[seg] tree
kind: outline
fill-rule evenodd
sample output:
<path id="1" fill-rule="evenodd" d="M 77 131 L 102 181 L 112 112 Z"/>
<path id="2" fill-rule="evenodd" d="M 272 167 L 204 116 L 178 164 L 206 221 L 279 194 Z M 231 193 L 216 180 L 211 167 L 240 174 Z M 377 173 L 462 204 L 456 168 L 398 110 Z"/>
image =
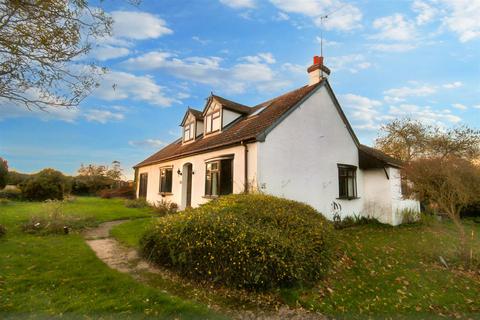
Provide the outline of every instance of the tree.
<path id="1" fill-rule="evenodd" d="M 60 172 L 53 169 L 47 168 L 34 175 L 27 180 L 25 184 L 21 185 L 21 188 L 23 197 L 29 200 L 41 201 L 49 199 L 53 199 L 62 200 L 66 191 L 68 189 L 66 177 Z"/>
<path id="2" fill-rule="evenodd" d="M 428 142 L 430 151 L 432 156 L 443 158 L 453 156 L 474 161 L 480 156 L 480 131 L 472 129 L 466 126 L 460 126 L 460 127 L 444 130 L 442 130 L 438 127 L 432 132 Z"/>
<path id="3" fill-rule="evenodd" d="M 7 161 L 0 157 L 0 190 L 4 188 L 5 188 L 6 184 L 7 184 L 8 170 L 8 165 Z"/>
<path id="4" fill-rule="evenodd" d="M 375 140 L 375 147 L 392 156 L 403 161 L 408 162 L 417 157 L 424 154 L 427 147 L 427 140 L 429 128 L 420 122 L 412 120 L 407 118 L 408 119 L 397 119 L 381 127 L 381 135 Z"/>
<path id="5" fill-rule="evenodd" d="M 460 243 L 460 251 L 464 259 L 469 259 L 470 246 L 468 242 L 464 227 L 460 219 L 460 213 L 466 206 L 479 200 L 480 188 L 480 168 L 476 166 L 469 161 L 455 156 L 450 156 L 419 159 L 413 161 L 405 168 L 410 181 L 412 190 L 420 200 L 426 201 L 448 215 L 455 225 L 459 233 Z"/>
<path id="6" fill-rule="evenodd" d="M 87 0 L 5 0 L 0 2 L 0 51 L 1 55 L 0 64 L 0 97 L 15 103 L 23 105 L 29 108 L 36 107 L 43 109 L 48 106 L 65 107 L 76 106 L 97 84 L 98 75 L 102 74 L 105 70 L 97 67 L 92 63 L 88 64 L 74 63 L 74 59 L 83 56 L 90 50 L 93 39 L 109 35 L 111 31 L 111 20 L 102 9 L 90 7 Z"/>
<path id="7" fill-rule="evenodd" d="M 382 126 L 380 135 L 375 142 L 375 146 L 379 149 L 388 154 L 407 163 L 417 159 L 426 158 L 445 158 L 451 156 L 473 161 L 480 156 L 480 131 L 463 126 L 445 129 L 438 126 L 430 126 L 407 118 L 394 120 L 386 125 Z"/>
<path id="8" fill-rule="evenodd" d="M 103 189 L 108 188 L 112 185 L 113 181 L 110 177 L 107 176 L 108 167 L 103 165 L 98 165 L 90 164 L 86 166 L 82 164 L 78 171 L 78 176 L 74 178 L 73 186 L 73 190 L 77 193 L 88 193 L 92 194 L 97 192 Z"/>

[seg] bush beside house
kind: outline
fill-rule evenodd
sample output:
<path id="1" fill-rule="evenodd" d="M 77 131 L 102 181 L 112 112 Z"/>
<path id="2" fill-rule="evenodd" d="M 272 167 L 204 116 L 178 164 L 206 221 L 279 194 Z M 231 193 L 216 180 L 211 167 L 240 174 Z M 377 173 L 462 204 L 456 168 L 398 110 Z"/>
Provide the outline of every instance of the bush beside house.
<path id="1" fill-rule="evenodd" d="M 22 194 L 25 199 L 35 201 L 43 201 L 49 199 L 63 200 L 65 193 L 69 193 L 69 186 L 66 177 L 60 172 L 49 168 L 43 170 L 29 178 L 24 185 L 21 185 Z"/>
<path id="2" fill-rule="evenodd" d="M 140 242 L 143 256 L 156 263 L 176 271 L 182 275 L 194 279 L 211 281 L 229 286 L 250 289 L 267 289 L 272 287 L 287 286 L 299 283 L 310 284 L 320 279 L 329 268 L 333 251 L 333 233 L 331 224 L 313 208 L 305 204 L 265 195 L 242 195 L 225 196 L 210 202 L 198 208 L 186 210 L 180 214 L 167 216 L 161 219 L 158 224 L 144 235 Z"/>

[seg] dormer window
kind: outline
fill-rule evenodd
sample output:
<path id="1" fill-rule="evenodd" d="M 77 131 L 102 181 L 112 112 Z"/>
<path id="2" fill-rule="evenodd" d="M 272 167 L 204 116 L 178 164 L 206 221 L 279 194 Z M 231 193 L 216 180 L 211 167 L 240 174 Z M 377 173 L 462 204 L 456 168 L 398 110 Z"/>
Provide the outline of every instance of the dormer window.
<path id="1" fill-rule="evenodd" d="M 195 135 L 195 124 L 196 123 L 192 122 L 188 124 L 185 124 L 184 129 L 184 133 L 183 138 L 184 142 L 190 141 L 190 140 L 194 139 Z"/>
<path id="2" fill-rule="evenodd" d="M 214 132 L 219 131 L 221 127 L 221 123 L 220 110 L 219 110 L 205 116 L 205 130 L 206 134 Z"/>

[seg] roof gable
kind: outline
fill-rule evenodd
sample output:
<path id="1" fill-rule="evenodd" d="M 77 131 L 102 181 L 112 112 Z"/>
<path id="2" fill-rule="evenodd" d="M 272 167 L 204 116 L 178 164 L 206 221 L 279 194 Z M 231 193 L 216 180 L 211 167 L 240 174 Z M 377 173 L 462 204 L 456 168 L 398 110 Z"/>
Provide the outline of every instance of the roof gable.
<path id="1" fill-rule="evenodd" d="M 184 126 L 185 123 L 188 118 L 189 115 L 191 115 L 198 121 L 203 121 L 203 116 L 201 111 L 188 107 L 183 118 L 181 123 L 180 126 Z"/>

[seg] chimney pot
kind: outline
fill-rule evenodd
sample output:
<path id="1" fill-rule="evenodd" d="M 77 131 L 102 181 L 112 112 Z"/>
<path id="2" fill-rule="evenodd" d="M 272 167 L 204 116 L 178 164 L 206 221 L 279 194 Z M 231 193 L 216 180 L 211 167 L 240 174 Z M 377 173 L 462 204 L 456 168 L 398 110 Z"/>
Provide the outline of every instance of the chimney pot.
<path id="1" fill-rule="evenodd" d="M 323 65 L 323 57 L 321 56 L 314 56 L 313 59 L 313 63 L 314 65 L 319 64 Z"/>
<path id="2" fill-rule="evenodd" d="M 324 79 L 327 78 L 330 73 L 330 69 L 323 64 L 324 62 L 324 57 L 322 56 L 314 56 L 313 59 L 313 63 L 307 70 L 307 71 L 309 75 L 309 85 L 312 85 L 318 83 Z"/>

